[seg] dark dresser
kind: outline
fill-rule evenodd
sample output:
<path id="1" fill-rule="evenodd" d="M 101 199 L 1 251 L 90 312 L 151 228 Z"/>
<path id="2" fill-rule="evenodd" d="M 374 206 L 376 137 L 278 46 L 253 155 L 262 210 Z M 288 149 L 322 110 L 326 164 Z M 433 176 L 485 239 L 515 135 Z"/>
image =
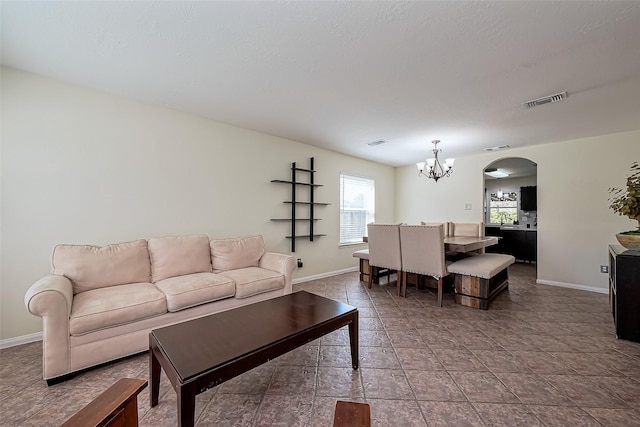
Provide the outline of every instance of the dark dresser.
<path id="1" fill-rule="evenodd" d="M 609 300 L 615 324 L 617 338 L 633 341 L 640 342 L 640 250 L 631 250 L 619 245 L 609 245 Z"/>

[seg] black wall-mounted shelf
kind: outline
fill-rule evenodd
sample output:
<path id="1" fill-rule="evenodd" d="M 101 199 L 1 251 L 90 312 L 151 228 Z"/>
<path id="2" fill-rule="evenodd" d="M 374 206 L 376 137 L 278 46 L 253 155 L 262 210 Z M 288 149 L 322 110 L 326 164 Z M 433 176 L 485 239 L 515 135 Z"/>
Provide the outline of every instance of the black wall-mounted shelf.
<path id="1" fill-rule="evenodd" d="M 296 239 L 307 238 L 311 241 L 316 237 L 327 236 L 323 234 L 314 233 L 314 223 L 321 219 L 314 216 L 314 206 L 326 206 L 330 203 L 316 202 L 314 196 L 314 189 L 323 185 L 314 183 L 314 157 L 310 158 L 310 168 L 308 169 L 297 167 L 295 162 L 292 163 L 291 170 L 291 180 L 283 180 L 275 179 L 270 181 L 274 183 L 282 183 L 291 185 L 291 200 L 282 202 L 287 204 L 291 204 L 291 218 L 272 218 L 271 221 L 291 221 L 291 234 L 284 237 L 291 239 L 291 251 L 295 253 L 295 245 Z M 300 201 L 296 200 L 296 186 L 304 186 L 309 187 L 308 193 L 309 201 Z M 296 205 L 303 205 L 308 206 L 308 217 L 302 218 L 296 218 Z M 309 232 L 302 234 L 296 234 L 296 224 L 301 222 L 307 222 Z M 297 172 L 308 173 L 308 182 L 301 182 L 297 180 Z"/>

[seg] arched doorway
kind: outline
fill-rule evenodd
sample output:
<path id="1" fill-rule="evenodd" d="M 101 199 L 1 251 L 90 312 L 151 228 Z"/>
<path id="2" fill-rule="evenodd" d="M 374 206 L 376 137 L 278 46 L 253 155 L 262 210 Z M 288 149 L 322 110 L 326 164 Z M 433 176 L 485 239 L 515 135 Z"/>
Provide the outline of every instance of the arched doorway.
<path id="1" fill-rule="evenodd" d="M 537 257 L 537 164 L 529 159 L 512 157 L 500 159 L 489 164 L 484 170 L 484 210 L 485 234 L 501 237 L 499 244 L 488 248 L 487 251 L 511 254 L 515 257 L 517 262 L 536 263 Z"/>

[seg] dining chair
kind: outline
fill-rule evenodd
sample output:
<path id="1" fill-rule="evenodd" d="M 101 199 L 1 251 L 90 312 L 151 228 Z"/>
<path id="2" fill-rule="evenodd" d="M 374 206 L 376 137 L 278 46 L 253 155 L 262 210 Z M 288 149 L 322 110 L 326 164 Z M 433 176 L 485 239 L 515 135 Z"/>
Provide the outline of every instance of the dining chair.
<path id="1" fill-rule="evenodd" d="M 449 232 L 452 237 L 458 236 L 469 237 L 485 237 L 485 228 L 483 222 L 475 223 L 461 223 L 449 222 Z M 485 253 L 485 247 L 477 250 L 463 254 L 461 254 L 454 252 L 447 252 L 445 255 L 447 259 L 454 261 L 466 257 Z"/>
<path id="2" fill-rule="evenodd" d="M 485 227 L 483 222 L 475 223 L 461 223 L 449 222 L 449 236 L 459 236 L 480 237 L 484 237 L 484 231 Z"/>
<path id="3" fill-rule="evenodd" d="M 445 237 L 449 236 L 449 226 L 453 223 L 447 222 L 426 222 L 422 221 L 420 225 L 435 226 L 442 225 L 443 227 L 444 235 Z"/>
<path id="4" fill-rule="evenodd" d="M 401 254 L 399 224 L 379 224 L 371 223 L 367 225 L 368 229 L 369 261 L 368 289 L 372 287 L 373 267 L 384 268 L 397 271 L 397 294 L 400 294 L 402 275 L 402 261 Z"/>
<path id="5" fill-rule="evenodd" d="M 448 275 L 445 259 L 444 242 L 444 225 L 433 226 L 425 225 L 400 225 L 400 236 L 402 260 L 403 284 L 401 291 L 403 297 L 406 293 L 406 274 L 407 272 L 434 277 L 438 282 L 438 295 L 437 300 L 438 306 L 442 307 L 443 291 L 443 278 Z"/>

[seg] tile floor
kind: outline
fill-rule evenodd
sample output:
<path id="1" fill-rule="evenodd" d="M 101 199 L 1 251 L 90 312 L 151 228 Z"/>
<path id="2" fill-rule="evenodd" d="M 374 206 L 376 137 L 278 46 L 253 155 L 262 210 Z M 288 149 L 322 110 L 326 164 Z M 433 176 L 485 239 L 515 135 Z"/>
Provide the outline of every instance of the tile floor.
<path id="1" fill-rule="evenodd" d="M 452 295 L 445 295 L 444 308 L 436 307 L 433 290 L 409 288 L 407 299 L 394 297 L 395 285 L 376 285 L 369 291 L 360 283 L 356 272 L 293 286 L 354 305 L 360 310 L 360 370 L 351 370 L 347 329 L 339 330 L 204 393 L 196 399 L 197 426 L 331 426 L 336 399 L 368 402 L 370 406 L 374 426 L 600 426 L 640 426 L 640 344 L 615 339 L 607 295 L 535 284 L 535 266 L 519 264 L 510 267 L 510 287 L 485 312 L 455 305 Z M 147 378 L 147 356 L 140 355 L 82 373 L 66 382 L 50 387 L 41 379 L 41 343 L 33 343 L 0 351 L 0 426 L 56 426 L 121 377 Z M 148 388 L 139 397 L 139 417 L 141 426 L 176 426 L 176 396 L 163 374 L 159 405 L 150 410 Z"/>

